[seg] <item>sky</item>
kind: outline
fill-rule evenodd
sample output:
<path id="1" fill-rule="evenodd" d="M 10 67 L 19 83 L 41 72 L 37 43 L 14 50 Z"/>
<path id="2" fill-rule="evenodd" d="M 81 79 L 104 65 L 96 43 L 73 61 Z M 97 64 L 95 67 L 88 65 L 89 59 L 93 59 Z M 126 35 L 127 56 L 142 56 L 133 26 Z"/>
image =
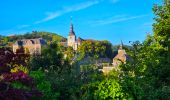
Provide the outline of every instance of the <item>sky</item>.
<path id="1" fill-rule="evenodd" d="M 69 32 L 70 26 L 70 18 L 72 18 L 72 22 L 74 26 L 74 30 L 76 35 L 84 39 L 107 40 L 114 44 L 120 44 L 121 39 L 124 44 L 129 44 L 129 41 L 134 41 L 138 40 L 142 42 L 146 37 L 147 33 L 152 33 L 152 26 L 154 15 L 152 11 L 153 4 L 161 4 L 161 0 L 1 0 L 0 5 L 0 35 L 5 35 L 5 36 L 17 34 L 23 34 L 27 32 L 38 31 L 42 31 L 53 32 L 62 36 L 67 37 Z"/>

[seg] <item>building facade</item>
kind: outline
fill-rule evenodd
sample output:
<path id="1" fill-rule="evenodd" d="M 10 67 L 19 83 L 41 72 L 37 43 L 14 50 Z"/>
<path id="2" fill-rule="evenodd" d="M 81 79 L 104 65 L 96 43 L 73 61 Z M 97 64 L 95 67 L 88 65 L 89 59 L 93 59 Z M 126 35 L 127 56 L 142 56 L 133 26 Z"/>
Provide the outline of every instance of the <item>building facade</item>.
<path id="1" fill-rule="evenodd" d="M 126 64 L 127 61 L 131 61 L 130 62 L 134 60 L 128 55 L 127 54 L 125 50 L 124 48 L 123 50 L 123 43 L 121 43 L 120 47 L 119 47 L 117 55 L 113 58 L 113 60 L 112 65 L 107 66 L 103 66 L 102 69 L 98 69 L 101 71 L 102 71 L 102 72 L 107 74 L 108 73 L 112 70 L 114 69 L 115 70 L 119 70 L 118 66 L 123 65 L 121 64 Z"/>
<path id="2" fill-rule="evenodd" d="M 13 52 L 16 53 L 17 49 L 21 48 L 22 46 L 25 50 L 25 53 L 28 53 L 32 55 L 35 54 L 41 54 L 41 52 L 42 46 L 46 45 L 46 41 L 45 40 L 41 38 L 36 38 L 38 39 L 24 39 L 16 41 L 13 45 Z"/>
<path id="3" fill-rule="evenodd" d="M 128 61 L 131 61 L 132 60 L 130 56 L 128 55 L 127 54 L 125 50 L 124 48 L 123 50 L 123 44 L 122 42 L 118 50 L 118 54 L 113 58 L 113 62 L 112 65 L 116 67 L 117 66 L 122 65 L 120 64 L 124 64 Z"/>
<path id="4" fill-rule="evenodd" d="M 66 47 L 71 47 L 76 51 L 81 44 L 84 40 L 83 39 L 79 37 L 77 38 L 75 33 L 74 30 L 72 22 L 71 22 L 70 26 L 70 30 L 68 36 L 67 41 L 63 41 L 65 42 L 61 41 L 60 44 Z"/>
<path id="5" fill-rule="evenodd" d="M 83 39 L 80 38 L 80 36 L 77 40 L 76 35 L 74 31 L 73 25 L 71 22 L 70 29 L 70 30 L 67 41 L 67 46 L 71 47 L 75 50 L 77 50 L 79 46 L 80 44 L 81 46 L 81 44 L 83 40 Z"/>

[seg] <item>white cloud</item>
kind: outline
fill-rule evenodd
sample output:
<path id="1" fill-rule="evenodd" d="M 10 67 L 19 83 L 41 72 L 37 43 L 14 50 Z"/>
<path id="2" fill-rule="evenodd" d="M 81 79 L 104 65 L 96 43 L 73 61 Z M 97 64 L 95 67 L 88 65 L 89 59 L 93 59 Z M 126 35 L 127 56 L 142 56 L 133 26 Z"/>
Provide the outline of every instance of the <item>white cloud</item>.
<path id="1" fill-rule="evenodd" d="M 145 17 L 149 15 L 141 15 L 135 16 L 121 15 L 117 15 L 109 18 L 93 21 L 92 21 L 89 23 L 96 25 L 103 25 L 115 23 L 122 22 L 135 19 Z"/>
<path id="2" fill-rule="evenodd" d="M 18 30 L 32 26 L 32 25 L 42 23 L 56 18 L 64 14 L 75 11 L 81 10 L 89 7 L 99 3 L 101 1 L 97 0 L 92 0 L 94 1 L 90 0 L 92 1 L 88 1 L 80 3 L 75 5 L 63 7 L 63 9 L 53 12 L 46 12 L 45 15 L 46 13 L 46 17 L 44 19 L 37 21 L 32 24 L 28 25 L 27 24 L 23 25 L 18 25 L 13 28 L 12 28 L 8 30 L 0 31 L 0 35 L 2 33 L 7 34 L 5 33 L 9 33 L 13 32 L 12 33 L 16 32 L 16 30 Z"/>
<path id="3" fill-rule="evenodd" d="M 18 29 L 26 28 L 30 26 L 31 25 L 18 25 L 17 28 Z"/>
<path id="4" fill-rule="evenodd" d="M 48 15 L 43 19 L 35 22 L 34 24 L 37 24 L 45 22 L 56 18 L 66 13 L 67 13 L 80 10 L 84 9 L 99 3 L 99 1 L 97 0 L 92 0 L 94 1 L 89 1 L 85 2 L 70 6 L 64 7 L 62 7 L 64 8 L 58 11 L 53 12 L 49 12 L 45 14 Z"/>

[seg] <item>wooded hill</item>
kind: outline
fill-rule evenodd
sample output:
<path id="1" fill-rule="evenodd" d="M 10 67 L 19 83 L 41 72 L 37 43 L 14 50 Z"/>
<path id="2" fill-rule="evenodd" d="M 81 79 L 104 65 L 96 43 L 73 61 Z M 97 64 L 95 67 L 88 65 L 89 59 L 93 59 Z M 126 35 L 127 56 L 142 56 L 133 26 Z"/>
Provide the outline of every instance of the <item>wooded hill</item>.
<path id="1" fill-rule="evenodd" d="M 6 46 L 11 47 L 14 42 L 21 39 L 27 39 L 38 38 L 42 38 L 46 40 L 48 42 L 53 41 L 57 41 L 58 42 L 62 40 L 66 40 L 66 38 L 63 38 L 65 37 L 59 35 L 55 33 L 49 32 L 45 32 L 41 31 L 43 32 L 33 31 L 32 32 L 28 32 L 22 35 L 18 35 L 4 36 L 0 36 L 0 46 L 3 47 L 1 46 Z"/>

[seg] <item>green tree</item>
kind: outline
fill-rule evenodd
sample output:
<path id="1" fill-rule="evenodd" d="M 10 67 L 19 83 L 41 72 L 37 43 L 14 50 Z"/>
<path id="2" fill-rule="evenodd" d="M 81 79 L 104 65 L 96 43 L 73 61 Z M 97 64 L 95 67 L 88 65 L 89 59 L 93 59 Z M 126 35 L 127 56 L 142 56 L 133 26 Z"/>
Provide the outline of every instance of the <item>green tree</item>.
<path id="1" fill-rule="evenodd" d="M 43 95 L 41 99 L 44 100 L 50 99 L 51 100 L 57 100 L 57 99 L 60 94 L 58 92 L 54 91 L 54 90 L 51 83 L 45 78 L 47 78 L 44 72 L 40 70 L 36 70 L 38 71 L 32 71 L 30 72 L 30 76 L 34 78 L 34 81 L 37 89 L 43 93 Z"/>
<path id="2" fill-rule="evenodd" d="M 163 5 L 160 6 L 156 5 L 155 5 L 153 10 L 156 16 L 155 19 L 155 23 L 153 24 L 154 38 L 155 41 L 154 41 L 153 45 L 156 45 L 157 48 L 155 48 L 156 50 L 156 55 L 158 59 L 158 63 L 150 73 L 152 73 L 156 79 L 156 83 L 154 87 L 159 89 L 158 90 L 157 97 L 161 99 L 170 99 L 170 80 L 170 33 L 169 35 L 170 29 L 170 1 L 168 0 L 164 0 Z"/>
<path id="3" fill-rule="evenodd" d="M 169 35 L 170 29 L 170 1 L 168 0 L 164 0 L 163 5 L 160 6 L 156 5 L 154 6 L 153 10 L 156 16 L 154 17 L 155 22 L 153 25 L 153 37 L 152 35 L 148 35 L 146 39 L 143 43 L 135 42 L 133 43 L 133 47 L 132 51 L 129 52 L 132 58 L 133 58 L 133 62 L 121 66 L 122 71 L 122 75 L 124 82 L 123 86 L 125 91 L 132 95 L 133 99 L 148 99 L 146 100 L 155 99 L 162 99 L 166 100 L 170 99 L 170 70 L 170 33 Z"/>
<path id="4" fill-rule="evenodd" d="M 68 47 L 64 53 L 64 54 L 69 61 L 70 61 L 74 58 L 74 54 L 75 52 L 72 47 Z"/>
<path id="5" fill-rule="evenodd" d="M 33 56 L 30 62 L 30 66 L 32 69 L 33 70 L 39 70 L 37 69 L 42 68 L 44 70 L 48 70 L 49 72 L 49 70 L 58 72 L 62 70 L 63 68 L 64 62 L 63 58 L 63 54 L 60 51 L 58 46 L 56 42 L 54 42 L 52 43 L 46 47 L 43 48 L 41 55 L 37 55 Z"/>
<path id="6" fill-rule="evenodd" d="M 88 57 L 90 57 L 97 58 L 95 59 L 102 57 L 106 57 L 110 58 L 114 57 L 112 55 L 112 47 L 111 43 L 110 43 L 107 41 L 99 41 L 87 40 L 89 41 L 85 41 L 79 46 L 78 51 L 79 55 L 80 54 L 82 58 L 90 56 Z"/>
<path id="7" fill-rule="evenodd" d="M 98 88 L 95 92 L 95 97 L 93 97 L 97 100 L 117 100 L 115 99 L 120 100 L 127 99 L 124 93 L 120 83 L 116 80 L 112 79 L 106 79 L 104 80 L 98 84 L 97 88 Z"/>

